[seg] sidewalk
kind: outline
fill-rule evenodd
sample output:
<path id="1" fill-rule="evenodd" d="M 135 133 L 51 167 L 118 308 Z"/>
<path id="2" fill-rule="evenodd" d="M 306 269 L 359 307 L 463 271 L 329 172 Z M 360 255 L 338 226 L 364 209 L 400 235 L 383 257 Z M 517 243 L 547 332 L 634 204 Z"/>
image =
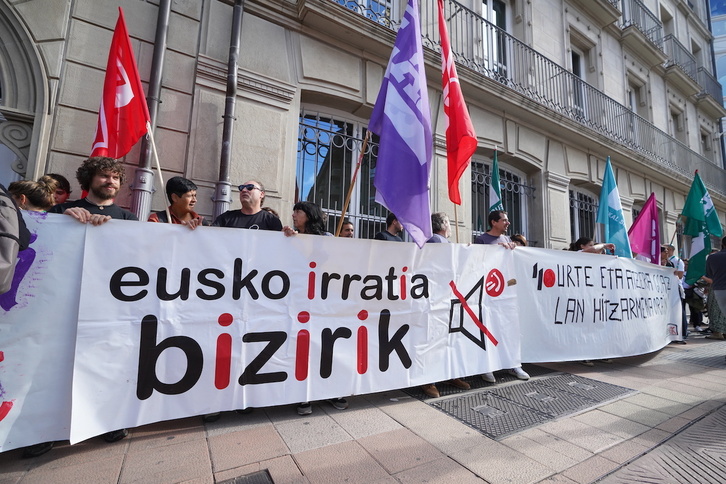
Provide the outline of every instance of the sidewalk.
<path id="1" fill-rule="evenodd" d="M 216 423 L 204 424 L 199 417 L 163 422 L 131 430 L 130 437 L 111 445 L 97 438 L 72 446 L 63 443 L 39 458 L 23 460 L 19 449 L 0 454 L 0 483 L 216 483 L 418 483 L 548 483 L 633 482 L 636 476 L 643 482 L 722 482 L 726 477 L 726 406 L 726 341 L 709 340 L 699 335 L 689 338 L 687 345 L 672 344 L 655 354 L 616 359 L 610 364 L 597 362 L 592 368 L 574 362 L 536 365 L 557 372 L 571 374 L 635 390 L 624 397 L 495 440 L 401 390 L 348 398 L 351 408 L 340 412 L 324 401 L 316 403 L 311 416 L 299 417 L 293 405 L 258 409 L 246 415 L 226 411 Z M 478 392 L 522 384 L 515 380 L 468 390 Z M 532 377 L 534 381 L 558 374 L 549 373 Z M 443 395 L 439 401 L 462 395 Z"/>

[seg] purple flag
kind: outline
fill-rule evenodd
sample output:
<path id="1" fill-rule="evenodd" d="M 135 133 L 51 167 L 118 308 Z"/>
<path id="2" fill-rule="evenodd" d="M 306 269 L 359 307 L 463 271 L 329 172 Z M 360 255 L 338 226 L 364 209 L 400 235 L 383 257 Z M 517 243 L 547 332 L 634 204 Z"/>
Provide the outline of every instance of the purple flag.
<path id="1" fill-rule="evenodd" d="M 432 138 L 430 114 L 421 38 L 417 0 L 408 0 L 408 4 L 398 33 L 378 97 L 370 120 L 369 129 L 380 137 L 374 183 L 376 190 L 376 201 L 394 213 L 409 234 L 421 248 L 432 235 L 428 188 L 432 154 Z"/>
<path id="2" fill-rule="evenodd" d="M 652 264 L 660 264 L 660 237 L 658 219 L 658 212 L 655 194 L 652 192 L 649 198 L 635 220 L 628 232 L 628 236 L 630 241 L 632 252 L 648 258 Z"/>

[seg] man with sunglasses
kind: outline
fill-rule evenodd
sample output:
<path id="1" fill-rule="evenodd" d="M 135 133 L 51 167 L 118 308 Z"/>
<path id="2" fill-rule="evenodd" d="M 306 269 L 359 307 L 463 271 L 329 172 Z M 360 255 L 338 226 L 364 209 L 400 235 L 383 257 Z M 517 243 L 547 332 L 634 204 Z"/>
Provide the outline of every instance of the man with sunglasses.
<path id="1" fill-rule="evenodd" d="M 252 180 L 238 186 L 241 205 L 241 209 L 237 210 L 230 210 L 218 216 L 213 222 L 212 226 L 279 231 L 283 230 L 281 220 L 267 211 L 261 209 L 265 196 L 265 191 L 263 185 L 257 181 Z"/>

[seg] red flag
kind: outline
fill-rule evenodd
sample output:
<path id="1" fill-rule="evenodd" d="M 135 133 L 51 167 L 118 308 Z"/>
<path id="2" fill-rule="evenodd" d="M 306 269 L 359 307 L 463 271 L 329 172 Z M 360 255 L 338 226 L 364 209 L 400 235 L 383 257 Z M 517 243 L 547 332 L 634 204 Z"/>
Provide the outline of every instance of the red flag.
<path id="1" fill-rule="evenodd" d="M 150 119 L 148 109 L 127 30 L 122 9 L 119 6 L 119 15 L 110 48 L 96 132 L 92 148 L 91 156 L 106 156 L 116 159 L 124 157 L 147 131 L 147 123 Z"/>
<path id="2" fill-rule="evenodd" d="M 442 66 L 442 79 L 444 102 L 444 111 L 446 122 L 446 138 L 448 169 L 449 198 L 454 204 L 461 205 L 461 198 L 459 190 L 459 180 L 466 169 L 477 146 L 477 138 L 468 112 L 465 104 L 454 62 L 445 21 L 443 0 L 438 0 L 439 14 L 439 28 L 441 40 Z"/>

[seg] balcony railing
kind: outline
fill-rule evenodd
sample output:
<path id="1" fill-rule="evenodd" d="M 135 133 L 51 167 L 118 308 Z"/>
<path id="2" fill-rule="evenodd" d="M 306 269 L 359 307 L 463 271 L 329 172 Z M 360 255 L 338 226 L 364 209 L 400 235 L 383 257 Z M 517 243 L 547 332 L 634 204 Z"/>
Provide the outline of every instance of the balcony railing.
<path id="1" fill-rule="evenodd" d="M 520 94 L 609 138 L 638 153 L 660 166 L 665 167 L 690 179 L 697 168 L 713 190 L 726 196 L 726 171 L 658 128 L 648 121 L 557 64 L 454 0 L 444 0 L 452 51 L 457 63 L 505 86 Z M 438 15 L 436 2 L 426 1 L 421 9 L 421 27 L 424 46 L 439 51 Z M 398 18 L 390 22 L 398 25 Z"/>
<path id="2" fill-rule="evenodd" d="M 697 82 L 703 89 L 702 93 L 711 96 L 718 104 L 722 104 L 723 94 L 722 87 L 716 78 L 707 70 L 703 66 L 697 69 Z"/>
<path id="3" fill-rule="evenodd" d="M 685 74 L 689 76 L 692 80 L 697 81 L 697 62 L 694 56 L 671 34 L 663 38 L 663 47 L 669 58 L 665 65 L 667 67 L 675 65 L 681 68 Z"/>
<path id="4" fill-rule="evenodd" d="M 660 45 L 663 35 L 663 27 L 661 21 L 639 0 L 623 0 L 623 29 L 632 26 L 636 28 L 655 45 Z"/>

